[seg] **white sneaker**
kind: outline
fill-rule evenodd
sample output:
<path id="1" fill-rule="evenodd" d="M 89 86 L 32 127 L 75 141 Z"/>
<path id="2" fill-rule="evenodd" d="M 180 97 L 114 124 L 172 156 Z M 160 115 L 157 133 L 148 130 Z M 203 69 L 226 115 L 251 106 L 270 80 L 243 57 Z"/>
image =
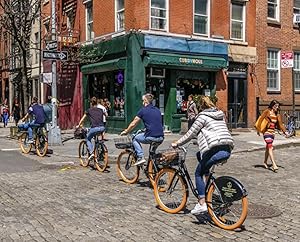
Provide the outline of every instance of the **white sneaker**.
<path id="1" fill-rule="evenodd" d="M 92 153 L 88 158 L 88 160 L 92 160 L 94 157 L 94 153 Z"/>
<path id="2" fill-rule="evenodd" d="M 201 205 L 198 203 L 197 203 L 194 208 L 195 209 L 191 210 L 191 214 L 195 215 L 199 215 L 199 214 L 207 211 L 207 206 L 205 202 L 203 205 Z"/>
<path id="3" fill-rule="evenodd" d="M 33 139 L 29 139 L 27 142 L 27 144 L 33 144 L 34 142 L 34 140 Z"/>
<path id="4" fill-rule="evenodd" d="M 144 157 L 140 157 L 142 158 L 138 158 L 137 162 L 133 165 L 136 166 L 146 163 L 146 161 Z"/>

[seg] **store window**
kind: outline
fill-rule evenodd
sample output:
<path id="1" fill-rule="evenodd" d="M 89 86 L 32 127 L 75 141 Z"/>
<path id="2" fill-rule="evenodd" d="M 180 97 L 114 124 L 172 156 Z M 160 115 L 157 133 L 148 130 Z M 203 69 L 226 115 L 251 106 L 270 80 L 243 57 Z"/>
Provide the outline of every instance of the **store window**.
<path id="1" fill-rule="evenodd" d="M 159 30 L 163 30 L 167 31 L 168 10 L 168 0 L 150 0 L 151 2 L 151 29 Z"/>
<path id="2" fill-rule="evenodd" d="M 279 21 L 279 0 L 268 0 L 268 13 L 267 17 L 271 19 L 273 19 Z"/>
<path id="3" fill-rule="evenodd" d="M 117 32 L 120 31 L 124 30 L 124 20 L 125 16 L 124 12 L 125 14 L 124 0 L 116 0 L 116 30 Z"/>
<path id="4" fill-rule="evenodd" d="M 124 109 L 125 111 L 124 78 L 124 70 L 119 70 L 117 71 L 108 72 L 102 73 L 98 73 L 89 75 L 89 97 L 95 96 L 98 99 L 102 99 L 106 102 L 106 106 L 108 109 L 109 116 L 113 116 L 124 117 L 125 114 Z"/>
<path id="5" fill-rule="evenodd" d="M 192 72 L 188 71 L 190 72 L 183 72 L 178 75 L 179 77 L 176 81 L 176 95 L 177 113 L 186 113 L 188 96 L 192 94 L 193 95 L 202 95 L 211 96 L 211 91 L 213 87 L 214 84 L 212 80 L 214 80 L 213 74 L 208 72 Z"/>
<path id="6" fill-rule="evenodd" d="M 294 75 L 295 87 L 295 91 L 300 91 L 300 54 L 299 52 L 295 52 L 297 53 L 294 53 Z"/>
<path id="7" fill-rule="evenodd" d="M 280 90 L 280 86 L 279 82 L 280 78 L 279 67 L 279 51 L 277 50 L 268 50 L 267 53 L 267 91 L 278 91 Z"/>
<path id="8" fill-rule="evenodd" d="M 209 0 L 194 0 L 194 33 L 199 34 L 208 35 L 209 31 L 208 29 L 209 27 Z"/>
<path id="9" fill-rule="evenodd" d="M 231 39 L 241 40 L 243 41 L 244 40 L 245 26 L 245 5 L 243 4 L 232 2 L 231 7 Z"/>

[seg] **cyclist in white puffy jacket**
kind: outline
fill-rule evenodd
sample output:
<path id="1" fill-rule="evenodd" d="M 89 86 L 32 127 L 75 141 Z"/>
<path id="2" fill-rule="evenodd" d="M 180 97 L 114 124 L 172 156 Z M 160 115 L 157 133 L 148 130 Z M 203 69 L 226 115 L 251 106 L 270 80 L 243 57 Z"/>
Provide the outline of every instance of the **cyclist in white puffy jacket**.
<path id="1" fill-rule="evenodd" d="M 208 174 L 210 168 L 215 164 L 230 157 L 234 144 L 233 139 L 226 125 L 224 113 L 216 108 L 215 104 L 211 101 L 209 97 L 205 96 L 200 98 L 199 103 L 200 110 L 202 110 L 197 116 L 193 124 L 186 134 L 177 141 L 171 144 L 174 147 L 180 146 L 190 141 L 193 137 L 197 137 L 197 142 L 199 147 L 199 151 L 196 155 L 199 162 L 195 172 L 196 187 L 199 195 L 198 202 L 195 207 L 191 212 L 192 214 L 197 215 L 208 210 L 205 201 L 205 184 L 203 178 L 204 175 Z"/>

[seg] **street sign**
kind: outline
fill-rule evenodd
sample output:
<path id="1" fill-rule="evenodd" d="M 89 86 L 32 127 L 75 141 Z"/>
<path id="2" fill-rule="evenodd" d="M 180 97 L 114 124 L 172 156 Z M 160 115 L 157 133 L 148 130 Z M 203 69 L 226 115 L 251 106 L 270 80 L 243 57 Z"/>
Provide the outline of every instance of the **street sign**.
<path id="1" fill-rule="evenodd" d="M 46 60 L 59 60 L 64 61 L 68 60 L 68 52 L 66 51 L 53 51 L 43 50 L 43 59 Z"/>
<path id="2" fill-rule="evenodd" d="M 281 51 L 281 68 L 293 68 L 293 51 Z"/>
<path id="3" fill-rule="evenodd" d="M 47 42 L 46 45 L 46 49 L 49 50 L 57 50 L 58 45 L 57 42 L 58 41 L 49 41 L 51 42 Z"/>

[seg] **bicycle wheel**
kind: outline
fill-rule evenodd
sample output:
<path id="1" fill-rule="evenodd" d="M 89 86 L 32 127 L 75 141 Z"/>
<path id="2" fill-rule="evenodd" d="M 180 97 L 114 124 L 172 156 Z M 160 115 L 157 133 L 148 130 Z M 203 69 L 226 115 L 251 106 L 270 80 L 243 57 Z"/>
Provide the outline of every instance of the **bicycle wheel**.
<path id="1" fill-rule="evenodd" d="M 108 150 L 105 144 L 103 143 L 101 143 L 97 145 L 95 151 L 95 166 L 98 171 L 102 172 L 107 168 L 108 162 Z"/>
<path id="2" fill-rule="evenodd" d="M 208 212 L 212 219 L 215 224 L 219 227 L 226 230 L 233 230 L 241 227 L 247 216 L 248 210 L 248 200 L 246 196 L 245 196 L 238 200 L 228 202 L 224 201 L 220 192 L 220 189 L 215 187 L 215 183 L 212 183 L 209 188 L 206 198 L 206 202 L 208 206 Z"/>
<path id="3" fill-rule="evenodd" d="M 89 154 L 87 145 L 85 140 L 82 140 L 79 145 L 79 157 L 81 166 L 86 167 L 89 165 L 89 159 L 88 161 Z"/>
<path id="4" fill-rule="evenodd" d="M 38 156 L 43 157 L 46 155 L 48 148 L 48 144 L 47 137 L 45 135 L 41 134 L 39 135 L 37 135 L 36 142 L 36 151 L 38 155 Z"/>
<path id="5" fill-rule="evenodd" d="M 140 169 L 138 166 L 134 166 L 134 164 L 136 161 L 136 160 L 132 152 L 130 151 L 125 151 L 127 150 L 123 151 L 122 151 L 118 157 L 117 162 L 117 170 L 118 174 L 123 181 L 127 183 L 132 184 L 136 182 L 138 180 L 139 176 Z"/>
<path id="6" fill-rule="evenodd" d="M 26 132 L 22 133 L 19 137 L 19 144 L 22 152 L 26 154 L 27 154 L 31 151 L 32 145 L 33 144 L 28 144 L 28 134 L 29 133 Z"/>
<path id="7" fill-rule="evenodd" d="M 154 193 L 156 201 L 160 208 L 166 212 L 172 214 L 177 213 L 183 209 L 186 205 L 188 196 L 188 187 L 185 178 L 178 173 L 176 169 L 172 168 L 164 168 L 160 170 L 155 179 L 154 189 Z"/>

